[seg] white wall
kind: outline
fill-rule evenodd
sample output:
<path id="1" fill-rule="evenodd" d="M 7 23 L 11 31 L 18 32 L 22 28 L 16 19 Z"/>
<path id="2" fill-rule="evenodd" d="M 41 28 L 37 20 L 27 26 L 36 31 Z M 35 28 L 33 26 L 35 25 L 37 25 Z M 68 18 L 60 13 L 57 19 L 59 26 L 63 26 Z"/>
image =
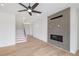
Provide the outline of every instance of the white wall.
<path id="1" fill-rule="evenodd" d="M 33 24 L 33 36 L 43 41 L 47 42 L 47 16 L 42 15 L 40 16 L 39 17 Z"/>
<path id="2" fill-rule="evenodd" d="M 75 7 L 71 7 L 70 16 L 70 52 L 75 53 L 76 53 L 77 49 L 77 9 Z"/>
<path id="3" fill-rule="evenodd" d="M 24 24 L 26 35 L 32 35 L 33 33 L 33 28 L 32 30 L 33 25 L 31 24 Z"/>
<path id="4" fill-rule="evenodd" d="M 15 43 L 15 16 L 11 14 L 4 13 L 0 13 L 0 47 L 2 47 L 10 45 L 14 45 Z"/>

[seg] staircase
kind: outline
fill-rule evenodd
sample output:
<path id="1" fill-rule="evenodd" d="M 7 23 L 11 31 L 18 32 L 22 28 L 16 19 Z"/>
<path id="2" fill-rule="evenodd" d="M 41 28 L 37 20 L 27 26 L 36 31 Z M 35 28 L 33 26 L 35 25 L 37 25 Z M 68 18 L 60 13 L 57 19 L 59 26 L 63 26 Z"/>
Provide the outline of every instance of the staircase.
<path id="1" fill-rule="evenodd" d="M 23 30 L 16 30 L 16 43 L 25 42 L 26 40 L 25 34 Z"/>

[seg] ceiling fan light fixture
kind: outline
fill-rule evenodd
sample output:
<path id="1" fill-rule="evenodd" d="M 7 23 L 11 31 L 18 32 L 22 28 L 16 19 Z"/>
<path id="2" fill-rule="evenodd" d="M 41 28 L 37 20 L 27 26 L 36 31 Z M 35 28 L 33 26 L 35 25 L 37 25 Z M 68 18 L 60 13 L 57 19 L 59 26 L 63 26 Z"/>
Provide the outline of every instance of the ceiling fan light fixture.
<path id="1" fill-rule="evenodd" d="M 18 3 L 25 8 L 27 8 L 25 10 L 21 10 L 18 12 L 27 11 L 30 16 L 32 16 L 32 11 L 33 13 L 37 13 L 41 14 L 42 12 L 35 10 L 34 9 L 40 4 L 38 3 L 33 4 L 33 6 L 30 6 L 30 2 L 28 7 L 21 3 Z"/>
<path id="2" fill-rule="evenodd" d="M 28 12 L 32 12 L 32 10 L 30 9 L 27 10 Z"/>

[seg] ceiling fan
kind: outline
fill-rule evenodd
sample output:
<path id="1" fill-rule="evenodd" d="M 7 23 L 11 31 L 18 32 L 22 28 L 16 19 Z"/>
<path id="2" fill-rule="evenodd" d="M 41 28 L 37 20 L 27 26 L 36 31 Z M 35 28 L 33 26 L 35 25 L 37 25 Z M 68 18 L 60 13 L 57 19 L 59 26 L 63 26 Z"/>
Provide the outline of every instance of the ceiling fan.
<path id="1" fill-rule="evenodd" d="M 19 12 L 28 11 L 29 15 L 32 16 L 32 12 L 41 14 L 42 12 L 34 10 L 39 4 L 40 3 L 36 3 L 32 6 L 30 6 L 30 2 L 28 7 L 21 3 L 18 3 L 26 9 L 22 10 L 17 11 Z"/>

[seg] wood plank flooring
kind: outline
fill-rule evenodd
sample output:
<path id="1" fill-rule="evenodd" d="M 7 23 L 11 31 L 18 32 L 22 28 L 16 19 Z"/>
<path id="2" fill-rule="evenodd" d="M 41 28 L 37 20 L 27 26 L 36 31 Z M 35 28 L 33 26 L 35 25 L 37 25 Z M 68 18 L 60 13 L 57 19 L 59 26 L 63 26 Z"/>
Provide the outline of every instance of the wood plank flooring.
<path id="1" fill-rule="evenodd" d="M 30 36 L 29 35 L 27 42 L 21 43 L 19 43 L 14 46 L 10 46 L 2 48 L 0 48 L 0 56 L 71 56 L 74 55 L 64 50 L 60 49 L 59 49 L 56 47 L 50 44 L 48 44 L 42 41 L 37 39 Z"/>

